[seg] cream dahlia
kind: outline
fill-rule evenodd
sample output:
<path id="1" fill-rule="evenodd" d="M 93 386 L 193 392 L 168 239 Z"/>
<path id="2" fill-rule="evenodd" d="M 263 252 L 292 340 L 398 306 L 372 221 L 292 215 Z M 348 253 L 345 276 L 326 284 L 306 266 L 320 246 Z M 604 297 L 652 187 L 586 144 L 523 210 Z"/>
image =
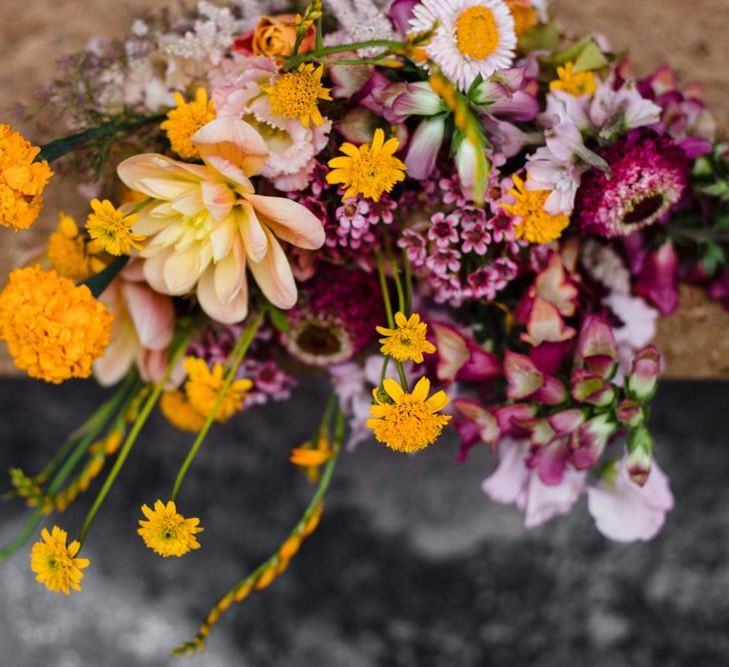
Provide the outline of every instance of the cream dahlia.
<path id="1" fill-rule="evenodd" d="M 288 199 L 256 194 L 249 177 L 259 173 L 268 156 L 266 143 L 259 133 L 247 123 L 235 117 L 219 117 L 201 128 L 192 138 L 204 164 L 180 162 L 159 154 L 143 154 L 125 160 L 118 168 L 119 177 L 128 187 L 153 199 L 153 203 L 141 210 L 133 231 L 148 236 L 139 255 L 144 259 L 144 276 L 154 289 L 164 294 L 181 295 L 195 290 L 202 309 L 212 318 L 224 324 L 244 320 L 248 310 L 247 267 L 269 302 L 280 308 L 289 309 L 297 302 L 297 290 L 292 271 L 279 239 L 305 249 L 317 249 L 323 245 L 325 236 L 322 223 L 305 207 Z"/>
<path id="2" fill-rule="evenodd" d="M 510 66 L 514 57 L 517 40 L 513 15 L 504 0 L 424 0 L 413 8 L 413 16 L 410 21 L 411 29 L 418 32 L 430 30 L 437 21 L 438 26 L 434 36 L 426 48 L 428 55 L 461 90 L 467 90 L 479 74 L 485 79 L 496 71 Z"/>

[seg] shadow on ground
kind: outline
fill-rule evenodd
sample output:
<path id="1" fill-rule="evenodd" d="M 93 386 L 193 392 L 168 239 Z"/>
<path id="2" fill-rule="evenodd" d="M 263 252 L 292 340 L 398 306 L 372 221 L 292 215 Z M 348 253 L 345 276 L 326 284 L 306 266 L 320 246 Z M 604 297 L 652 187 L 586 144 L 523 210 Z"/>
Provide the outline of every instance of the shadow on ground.
<path id="1" fill-rule="evenodd" d="M 83 594 L 61 600 L 36 585 L 27 567 L 27 549 L 0 567 L 0 645 L 15 667 L 140 667 L 164 665 L 325 667 L 533 665 L 543 667 L 590 664 L 594 667 L 729 665 L 729 562 L 729 518 L 727 385 L 715 383 L 664 383 L 652 417 L 662 467 L 670 474 L 678 504 L 661 536 L 650 544 L 620 545 L 609 543 L 596 532 L 583 502 L 571 516 L 530 532 L 525 531 L 515 510 L 490 504 L 478 487 L 495 463 L 484 447 L 463 465 L 453 462 L 454 443 L 446 441 L 414 458 L 399 457 L 376 445 L 365 445 L 342 458 L 322 525 L 275 586 L 227 612 L 213 633 L 205 655 L 177 664 L 167 650 L 192 634 L 214 600 L 273 551 L 307 503 L 312 490 L 287 462 L 288 450 L 312 432 L 325 389 L 310 382 L 288 406 L 257 407 L 213 434 L 190 474 L 179 503 L 185 513 L 202 517 L 204 547 L 181 560 L 161 559 L 148 552 L 134 532 L 141 503 L 166 496 L 189 441 L 156 417 L 148 427 L 92 530 L 85 550 L 92 560 Z M 39 469 L 63 434 L 77 425 L 99 400 L 99 389 L 87 382 L 56 388 L 24 380 L 0 380 L 1 469 L 18 465 L 31 472 Z M 0 505 L 0 537 L 4 543 L 22 528 L 22 507 Z M 60 519 L 72 534 L 77 530 L 84 506 Z"/>

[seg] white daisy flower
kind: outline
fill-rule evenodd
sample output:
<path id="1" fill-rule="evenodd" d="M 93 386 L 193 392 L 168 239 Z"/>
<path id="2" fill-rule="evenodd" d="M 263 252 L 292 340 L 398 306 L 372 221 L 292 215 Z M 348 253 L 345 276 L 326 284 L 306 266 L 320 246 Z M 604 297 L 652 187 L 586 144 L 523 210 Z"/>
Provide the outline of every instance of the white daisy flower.
<path id="1" fill-rule="evenodd" d="M 413 16 L 410 21 L 411 29 L 416 32 L 429 30 L 437 20 L 438 27 L 434 36 L 426 48 L 428 55 L 461 90 L 466 91 L 479 74 L 485 79 L 498 70 L 508 68 L 513 61 L 517 40 L 513 16 L 504 0 L 424 0 L 413 8 Z"/>

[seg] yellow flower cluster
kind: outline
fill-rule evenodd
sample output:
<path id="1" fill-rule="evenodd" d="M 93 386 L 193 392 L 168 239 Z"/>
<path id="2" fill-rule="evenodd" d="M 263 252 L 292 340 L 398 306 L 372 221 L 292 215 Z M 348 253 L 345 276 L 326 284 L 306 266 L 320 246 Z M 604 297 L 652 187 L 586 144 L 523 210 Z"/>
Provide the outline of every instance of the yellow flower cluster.
<path id="1" fill-rule="evenodd" d="M 188 375 L 185 386 L 185 390 L 190 406 L 201 415 L 207 417 L 213 410 L 225 382 L 224 371 L 222 364 L 216 363 L 212 370 L 204 360 L 196 357 L 187 357 L 184 361 L 184 367 Z M 232 382 L 219 407 L 215 419 L 219 422 L 225 422 L 243 407 L 247 391 L 253 386 L 252 381 L 244 378 Z"/>
<path id="2" fill-rule="evenodd" d="M 199 158 L 199 151 L 192 142 L 191 138 L 198 130 L 211 121 L 215 119 L 216 115 L 212 101 L 208 100 L 207 91 L 203 88 L 198 88 L 195 101 L 187 102 L 179 92 L 175 93 L 176 107 L 168 112 L 167 119 L 159 125 L 166 133 L 173 151 L 183 158 L 189 160 Z"/>
<path id="3" fill-rule="evenodd" d="M 6 341 L 13 360 L 17 367 L 26 371 L 32 377 L 57 384 L 72 377 L 87 377 L 91 374 L 93 361 L 102 354 L 109 342 L 113 317 L 102 303 L 96 300 L 85 285 L 77 286 L 69 279 L 58 275 L 55 271 L 44 271 L 38 266 L 16 269 L 10 275 L 8 284 L 0 295 L 0 338 Z"/>
<path id="4" fill-rule="evenodd" d="M 82 281 L 103 270 L 107 263 L 92 251 L 74 219 L 61 212 L 57 228 L 50 234 L 47 249 L 47 256 L 52 266 L 60 275 L 75 281 Z"/>
<path id="5" fill-rule="evenodd" d="M 323 118 L 318 107 L 318 100 L 331 101 L 330 90 L 322 86 L 321 81 L 324 69 L 322 64 L 316 70 L 312 64 L 302 64 L 296 71 L 285 73 L 278 77 L 273 85 L 263 89 L 268 95 L 271 108 L 274 115 L 290 119 L 298 119 L 307 128 L 312 121 L 317 127 L 323 124 Z"/>
<path id="6" fill-rule="evenodd" d="M 394 450 L 410 453 L 420 450 L 432 444 L 440 435 L 444 426 L 450 422 L 451 416 L 438 414 L 450 401 L 444 391 L 438 391 L 429 398 L 430 382 L 425 376 L 416 383 L 412 393 L 408 393 L 394 379 L 386 378 L 383 382 L 383 388 L 390 400 L 382 400 L 376 387 L 373 391 L 374 403 L 370 408 L 371 418 L 367 420 L 367 426 L 372 429 L 377 440 Z"/>
<path id="7" fill-rule="evenodd" d="M 35 222 L 42 207 L 42 193 L 53 174 L 53 172 L 46 161 L 34 162 L 41 149 L 31 144 L 7 124 L 0 124 L 0 225 L 17 229 L 27 229 Z"/>
<path id="8" fill-rule="evenodd" d="M 173 426 L 183 431 L 195 433 L 199 432 L 203 427 L 207 418 L 195 409 L 191 404 L 185 392 L 180 390 L 171 390 L 165 392 L 162 396 L 160 403 L 160 408 L 163 414 Z"/>
<path id="9" fill-rule="evenodd" d="M 135 214 L 125 214 L 122 210 L 115 208 L 109 200 L 100 201 L 94 198 L 90 203 L 93 212 L 87 217 L 86 228 L 92 241 L 89 245 L 89 250 L 93 253 L 106 252 L 115 256 L 126 255 L 133 249 L 141 249 L 140 241 L 144 240 L 145 236 L 133 232 L 132 227 L 139 217 Z"/>
<path id="10" fill-rule="evenodd" d="M 55 525 L 50 533 L 44 528 L 41 534 L 42 540 L 34 544 L 31 551 L 30 564 L 31 569 L 36 575 L 36 580 L 46 586 L 49 590 L 70 595 L 71 589 L 81 591 L 80 583 L 84 576 L 82 571 L 91 563 L 88 559 L 76 557 L 81 545 L 77 540 L 67 545 L 67 532 Z"/>
<path id="11" fill-rule="evenodd" d="M 138 531 L 146 546 L 162 557 L 167 557 L 171 556 L 180 557 L 192 550 L 199 549 L 200 545 L 195 535 L 205 530 L 199 525 L 199 518 L 186 518 L 177 512 L 175 503 L 169 500 L 166 505 L 157 499 L 153 510 L 145 504 L 141 509 L 147 520 L 140 520 Z"/>
<path id="12" fill-rule="evenodd" d="M 553 215 L 544 210 L 544 206 L 552 191 L 547 190 L 528 190 L 523 180 L 514 173 L 512 178 L 516 187 L 508 191 L 516 200 L 514 204 L 502 204 L 503 209 L 519 219 L 515 227 L 516 236 L 531 243 L 543 244 L 557 240 L 570 222 L 569 216 L 563 213 Z"/>
<path id="13" fill-rule="evenodd" d="M 327 163 L 332 170 L 325 176 L 330 184 L 341 184 L 346 190 L 344 194 L 345 199 L 358 194 L 378 202 L 383 193 L 391 191 L 396 183 L 404 180 L 407 166 L 393 154 L 400 148 L 398 139 L 393 137 L 385 141 L 384 131 L 379 128 L 375 130 L 372 142 L 358 147 L 346 141 L 339 149 L 345 155 L 336 157 Z"/>
<path id="14" fill-rule="evenodd" d="M 393 329 L 379 326 L 376 327 L 377 332 L 386 337 L 380 340 L 382 353 L 400 362 L 411 360 L 419 364 L 424 362 L 424 353 L 434 353 L 436 348 L 427 338 L 427 324 L 420 321 L 420 316 L 415 312 L 408 318 L 401 312 L 397 312 L 394 317 L 397 326 Z"/>
<path id="15" fill-rule="evenodd" d="M 584 95 L 589 95 L 595 93 L 597 89 L 597 80 L 595 74 L 590 71 L 574 71 L 574 63 L 570 62 L 564 66 L 557 67 L 557 74 L 558 78 L 550 82 L 550 90 L 560 90 L 572 96 L 577 97 Z"/>

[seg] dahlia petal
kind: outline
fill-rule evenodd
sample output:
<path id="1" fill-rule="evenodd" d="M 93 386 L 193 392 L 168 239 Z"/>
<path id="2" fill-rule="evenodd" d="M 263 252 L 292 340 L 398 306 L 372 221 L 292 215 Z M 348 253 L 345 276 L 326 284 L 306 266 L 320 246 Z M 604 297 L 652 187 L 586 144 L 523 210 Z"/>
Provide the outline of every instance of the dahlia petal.
<path id="1" fill-rule="evenodd" d="M 175 252 L 169 256 L 164 264 L 164 281 L 170 294 L 183 294 L 190 291 L 201 274 L 208 264 L 201 262 L 201 249 L 199 245 L 194 245 L 186 249 Z"/>
<path id="2" fill-rule="evenodd" d="M 152 350 L 160 350 L 166 348 L 171 342 L 174 332 L 174 309 L 171 299 L 154 291 L 146 284 L 122 281 L 120 286 L 121 292 L 127 311 L 133 322 L 141 345 Z"/>
<path id="3" fill-rule="evenodd" d="M 213 155 L 224 157 L 242 170 L 247 177 L 258 173 L 268 157 L 268 149 L 262 136 L 249 124 L 237 117 L 224 115 L 208 123 L 195 133 L 191 139 L 196 146 L 204 160 Z"/>
<path id="4" fill-rule="evenodd" d="M 233 300 L 241 288 L 241 277 L 242 279 L 241 265 L 237 257 L 232 253 L 230 253 L 213 267 L 214 279 L 214 286 L 216 295 L 222 303 L 228 303 Z"/>
<path id="5" fill-rule="evenodd" d="M 200 189 L 201 198 L 214 221 L 218 222 L 224 220 L 230 213 L 235 202 L 235 195 L 226 185 L 217 183 L 202 182 Z"/>
<path id="6" fill-rule="evenodd" d="M 265 217 L 264 223 L 281 239 L 301 248 L 314 250 L 319 248 L 324 244 L 325 234 L 322 222 L 308 209 L 302 205 L 289 199 L 251 194 L 245 197 L 256 210 L 258 214 Z"/>
<path id="7" fill-rule="evenodd" d="M 270 248 L 261 262 L 250 262 L 249 266 L 254 278 L 265 295 L 272 304 L 282 309 L 291 309 L 297 301 L 297 288 L 289 262 L 283 250 L 273 234 L 265 230 Z"/>
<path id="8" fill-rule="evenodd" d="M 246 254 L 250 257 L 251 261 L 258 262 L 262 261 L 265 256 L 268 249 L 268 242 L 266 234 L 252 206 L 244 203 L 245 204 L 236 211 L 238 226 L 245 249 Z"/>
<path id="9" fill-rule="evenodd" d="M 144 277 L 150 286 L 156 291 L 165 294 L 169 294 L 164 278 L 164 267 L 167 260 L 172 255 L 172 250 L 170 249 L 161 252 L 145 260 L 143 269 Z"/>
<path id="10" fill-rule="evenodd" d="M 193 184 L 208 178 L 209 174 L 206 167 L 179 162 L 160 154 L 151 153 L 134 156 L 123 161 L 117 168 L 117 173 L 121 181 L 129 188 L 143 193 L 148 196 L 158 198 L 156 192 L 146 184 L 155 184 L 163 189 L 178 187 L 181 194 Z"/>
<path id="11" fill-rule="evenodd" d="M 233 218 L 230 217 L 219 225 L 209 235 L 212 252 L 212 258 L 215 262 L 219 262 L 231 252 L 236 235 L 237 230 Z"/>
<path id="12" fill-rule="evenodd" d="M 111 340 L 101 357 L 95 360 L 93 367 L 95 377 L 102 386 L 111 386 L 121 380 L 127 373 L 133 364 L 139 348 L 139 341 L 134 327 L 131 321 L 125 318 L 115 318 Z"/>
<path id="13" fill-rule="evenodd" d="M 201 307 L 205 313 L 215 321 L 225 324 L 232 324 L 243 321 L 248 313 L 248 292 L 245 271 L 241 277 L 241 289 L 231 302 L 225 303 L 218 299 L 215 289 L 213 267 L 209 267 L 199 279 L 197 287 L 197 297 Z"/>

